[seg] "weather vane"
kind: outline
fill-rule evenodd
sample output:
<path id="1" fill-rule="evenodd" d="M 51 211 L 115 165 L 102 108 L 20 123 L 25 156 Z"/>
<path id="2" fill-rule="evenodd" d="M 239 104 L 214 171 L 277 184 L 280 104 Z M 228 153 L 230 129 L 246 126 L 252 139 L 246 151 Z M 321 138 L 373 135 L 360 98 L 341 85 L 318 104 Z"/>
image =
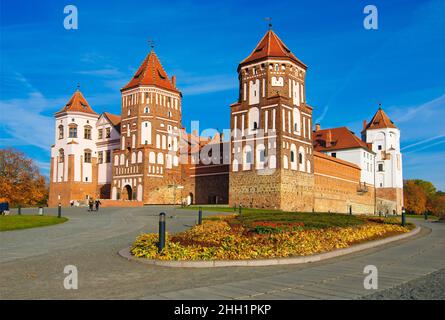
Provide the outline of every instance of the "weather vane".
<path id="1" fill-rule="evenodd" d="M 270 17 L 266 17 L 265 20 L 269 22 L 268 25 L 269 29 L 272 29 L 272 18 Z"/>
<path id="2" fill-rule="evenodd" d="M 78 81 L 77 86 L 77 91 L 80 91 L 80 84 Z"/>
<path id="3" fill-rule="evenodd" d="M 154 42 L 151 38 L 150 40 L 149 38 L 148 43 L 152 50 L 154 49 Z"/>

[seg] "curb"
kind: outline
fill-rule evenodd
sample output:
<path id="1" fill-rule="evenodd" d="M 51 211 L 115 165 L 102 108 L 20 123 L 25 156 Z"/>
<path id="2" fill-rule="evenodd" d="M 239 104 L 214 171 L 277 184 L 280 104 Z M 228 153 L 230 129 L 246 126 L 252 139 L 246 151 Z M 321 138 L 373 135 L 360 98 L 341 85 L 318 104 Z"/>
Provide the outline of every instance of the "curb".
<path id="1" fill-rule="evenodd" d="M 353 253 L 376 247 L 411 237 L 419 233 L 421 228 L 417 226 L 410 232 L 399 235 L 352 246 L 347 248 L 339 249 L 329 252 L 312 255 L 287 258 L 278 258 L 250 260 L 212 260 L 206 261 L 202 260 L 190 261 L 174 261 L 158 260 L 142 258 L 138 258 L 131 255 L 130 250 L 131 247 L 124 248 L 118 252 L 120 256 L 130 261 L 139 262 L 145 264 L 176 268 L 180 267 L 187 268 L 201 268 L 224 267 L 230 267 L 239 266 L 243 267 L 280 265 L 299 264 L 316 262 Z"/>

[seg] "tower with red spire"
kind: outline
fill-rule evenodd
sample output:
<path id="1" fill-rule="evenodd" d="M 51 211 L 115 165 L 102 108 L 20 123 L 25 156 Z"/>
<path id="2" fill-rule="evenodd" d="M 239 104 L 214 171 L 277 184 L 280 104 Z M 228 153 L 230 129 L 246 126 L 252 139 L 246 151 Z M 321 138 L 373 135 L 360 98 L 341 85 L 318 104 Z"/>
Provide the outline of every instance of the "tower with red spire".
<path id="1" fill-rule="evenodd" d="M 181 94 L 176 87 L 175 77 L 169 78 L 155 52 L 151 50 L 129 82 L 121 90 L 121 134 L 120 149 L 115 152 L 113 158 L 113 178 L 111 188 L 111 198 L 117 200 L 136 200 L 151 204 L 161 204 L 174 203 L 174 187 L 180 180 L 180 175 L 178 151 L 178 133 L 181 126 Z"/>
<path id="2" fill-rule="evenodd" d="M 312 130 L 312 108 L 307 104 L 305 96 L 305 79 L 307 66 L 297 58 L 277 35 L 270 28 L 249 56 L 238 65 L 239 83 L 239 97 L 237 102 L 231 105 L 232 148 L 229 197 L 231 205 L 253 206 L 276 209 L 308 211 L 313 210 L 313 154 L 311 138 Z"/>

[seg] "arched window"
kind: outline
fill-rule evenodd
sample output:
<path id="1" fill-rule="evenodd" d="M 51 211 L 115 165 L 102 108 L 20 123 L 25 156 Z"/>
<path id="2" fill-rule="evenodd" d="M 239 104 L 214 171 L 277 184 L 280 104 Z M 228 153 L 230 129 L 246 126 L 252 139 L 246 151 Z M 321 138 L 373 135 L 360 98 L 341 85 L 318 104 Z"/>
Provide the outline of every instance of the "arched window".
<path id="1" fill-rule="evenodd" d="M 283 158 L 283 167 L 284 169 L 288 169 L 288 159 L 287 155 L 284 155 Z"/>
<path id="2" fill-rule="evenodd" d="M 252 156 L 252 149 L 250 145 L 246 145 L 243 150 L 243 170 L 249 170 L 251 169 L 251 165 L 253 161 Z"/>
<path id="3" fill-rule="evenodd" d="M 298 108 L 293 108 L 293 127 L 294 133 L 299 135 L 300 133 L 300 129 L 301 117 L 300 112 Z"/>
<path id="4" fill-rule="evenodd" d="M 57 160 L 61 163 L 64 162 L 64 149 L 62 148 L 63 149 L 59 149 L 59 160 Z"/>
<path id="5" fill-rule="evenodd" d="M 144 113 L 148 114 L 149 112 L 150 114 L 150 110 L 148 106 L 146 106 L 144 110 Z"/>
<path id="6" fill-rule="evenodd" d="M 77 125 L 75 124 L 70 124 L 69 127 L 69 138 L 77 138 Z"/>
<path id="7" fill-rule="evenodd" d="M 158 153 L 157 158 L 157 163 L 163 165 L 164 163 L 164 158 L 163 153 Z"/>
<path id="8" fill-rule="evenodd" d="M 290 149 L 290 157 L 291 169 L 293 170 L 297 170 L 297 150 L 296 145 L 292 143 Z"/>
<path id="9" fill-rule="evenodd" d="M 132 164 L 136 163 L 136 154 L 134 151 L 131 156 L 131 162 Z"/>
<path id="10" fill-rule="evenodd" d="M 262 169 L 264 168 L 265 158 L 265 147 L 263 144 L 259 144 L 256 148 L 256 168 L 258 169 Z"/>
<path id="11" fill-rule="evenodd" d="M 152 164 L 156 163 L 156 156 L 154 152 L 153 151 L 149 153 L 149 163 L 153 163 Z"/>
<path id="12" fill-rule="evenodd" d="M 114 164 L 115 166 L 119 165 L 119 156 L 117 155 L 115 155 L 114 160 Z"/>
<path id="13" fill-rule="evenodd" d="M 306 164 L 305 157 L 305 151 L 303 147 L 301 146 L 300 145 L 298 152 L 299 170 L 301 171 L 305 171 L 305 162 Z"/>
<path id="14" fill-rule="evenodd" d="M 137 161 L 138 163 L 142 163 L 143 159 L 142 161 L 143 155 L 142 151 L 140 151 L 138 152 Z"/>
<path id="15" fill-rule="evenodd" d="M 256 107 L 252 107 L 254 108 L 250 108 L 248 113 L 249 129 L 251 131 L 256 131 L 259 127 L 259 109 Z"/>
<path id="16" fill-rule="evenodd" d="M 58 137 L 59 139 L 63 139 L 64 137 L 64 130 L 63 125 L 59 125 L 58 130 Z"/>
<path id="17" fill-rule="evenodd" d="M 126 155 L 122 154 L 120 156 L 120 165 L 124 165 L 125 163 L 125 156 Z"/>

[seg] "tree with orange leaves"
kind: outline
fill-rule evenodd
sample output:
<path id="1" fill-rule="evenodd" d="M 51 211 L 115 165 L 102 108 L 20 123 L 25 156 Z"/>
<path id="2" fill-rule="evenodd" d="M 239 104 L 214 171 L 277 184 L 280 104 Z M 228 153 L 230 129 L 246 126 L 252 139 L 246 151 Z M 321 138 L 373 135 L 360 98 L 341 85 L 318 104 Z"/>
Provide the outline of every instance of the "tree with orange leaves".
<path id="1" fill-rule="evenodd" d="M 428 198 L 426 194 L 424 189 L 420 186 L 413 180 L 406 180 L 404 186 L 404 205 L 407 211 L 411 213 L 418 214 L 423 214 L 427 210 L 427 206 Z"/>
<path id="2" fill-rule="evenodd" d="M 45 179 L 40 173 L 38 168 L 35 164 L 32 159 L 27 158 L 22 152 L 12 148 L 0 149 L 0 201 L 4 201 L 9 202 L 10 206 L 30 206 L 44 204 L 46 203 L 48 195 L 48 189 L 46 185 Z"/>

